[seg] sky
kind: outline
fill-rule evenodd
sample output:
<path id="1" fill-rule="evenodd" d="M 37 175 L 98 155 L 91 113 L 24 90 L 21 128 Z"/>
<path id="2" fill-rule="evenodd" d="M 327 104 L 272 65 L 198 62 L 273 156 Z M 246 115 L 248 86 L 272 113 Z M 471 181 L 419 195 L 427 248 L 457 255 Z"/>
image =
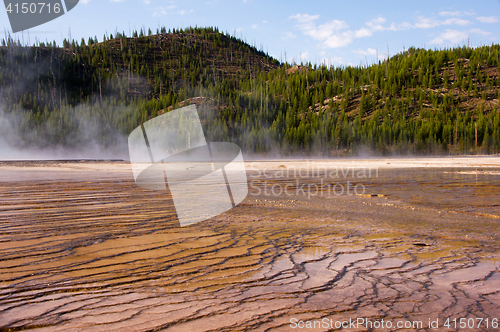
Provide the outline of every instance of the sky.
<path id="1" fill-rule="evenodd" d="M 370 64 L 412 47 L 432 49 L 439 49 L 468 45 L 472 47 L 500 42 L 500 0 L 462 1 L 426 1 L 320 1 L 224 0 L 186 0 L 182 1 L 138 0 L 81 0 L 75 8 L 57 19 L 13 35 L 25 44 L 32 44 L 36 41 L 55 41 L 61 46 L 63 38 L 80 40 L 96 36 L 100 42 L 104 35 L 114 34 L 118 31 L 127 33 L 140 29 L 156 31 L 158 27 L 175 28 L 217 26 L 219 30 L 237 36 L 281 61 L 341 66 Z M 0 22 L 5 36 L 11 29 L 6 10 L 0 12 Z"/>

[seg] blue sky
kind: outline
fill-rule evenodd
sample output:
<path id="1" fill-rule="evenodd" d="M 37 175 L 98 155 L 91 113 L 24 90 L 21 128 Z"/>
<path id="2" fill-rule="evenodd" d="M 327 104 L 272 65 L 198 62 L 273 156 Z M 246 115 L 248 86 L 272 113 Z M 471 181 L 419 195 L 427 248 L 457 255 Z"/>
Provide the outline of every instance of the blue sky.
<path id="1" fill-rule="evenodd" d="M 431 49 L 458 46 L 468 44 L 475 46 L 500 42 L 500 0 L 462 1 L 365 1 L 315 1 L 213 0 L 162 1 L 158 0 L 80 0 L 79 4 L 64 16 L 40 26 L 15 34 L 17 38 L 33 43 L 36 38 L 41 41 L 55 41 L 62 45 L 62 39 L 70 36 L 78 40 L 94 35 L 101 41 L 105 33 L 126 32 L 150 28 L 154 33 L 159 26 L 170 28 L 194 26 L 217 26 L 222 31 L 234 34 L 278 59 L 298 62 L 324 63 L 337 65 L 356 65 L 374 62 L 386 58 L 388 52 L 392 55 L 412 46 Z M 0 13 L 1 25 L 4 31 L 11 30 L 6 11 Z"/>

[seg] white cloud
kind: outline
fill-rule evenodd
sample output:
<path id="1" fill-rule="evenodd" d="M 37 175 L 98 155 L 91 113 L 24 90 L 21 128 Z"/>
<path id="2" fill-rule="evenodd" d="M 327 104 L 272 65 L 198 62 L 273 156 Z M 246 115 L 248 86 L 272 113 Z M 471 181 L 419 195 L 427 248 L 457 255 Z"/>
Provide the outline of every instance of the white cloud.
<path id="1" fill-rule="evenodd" d="M 262 23 L 266 24 L 267 22 L 268 24 L 267 20 L 263 20 Z"/>
<path id="2" fill-rule="evenodd" d="M 399 30 L 403 30 L 413 28 L 413 25 L 411 23 L 404 21 L 406 22 L 404 22 L 400 24 L 399 24 L 398 28 Z"/>
<path id="3" fill-rule="evenodd" d="M 374 32 L 387 31 L 395 31 L 412 27 L 410 23 L 404 22 L 403 24 L 397 25 L 393 23 L 383 26 L 388 21 L 383 17 L 377 17 L 369 21 L 365 22 L 366 26 L 355 30 L 349 30 L 346 22 L 339 20 L 333 20 L 317 26 L 315 22 L 319 17 L 319 15 L 297 14 L 288 18 L 296 20 L 298 24 L 295 27 L 302 31 L 304 35 L 309 36 L 318 41 L 321 42 L 321 46 L 328 48 L 336 48 L 346 46 L 352 43 L 354 39 L 373 36 Z"/>
<path id="4" fill-rule="evenodd" d="M 414 27 L 426 29 L 438 26 L 440 25 L 440 22 L 432 18 L 427 18 L 422 16 L 418 16 Z"/>
<path id="5" fill-rule="evenodd" d="M 499 19 L 497 17 L 493 16 L 486 17 L 482 16 L 484 17 L 477 17 L 476 19 L 483 23 L 495 23 L 499 21 Z"/>
<path id="6" fill-rule="evenodd" d="M 449 18 L 442 21 L 430 17 L 418 16 L 415 21 L 414 25 L 408 24 L 410 23 L 405 22 L 399 26 L 400 29 L 407 28 L 417 28 L 428 29 L 436 27 L 443 25 L 455 25 L 464 26 L 472 24 L 472 22 L 468 20 L 460 18 L 454 17 Z M 439 14 L 442 16 L 458 16 L 469 15 L 469 12 L 440 12 Z"/>
<path id="7" fill-rule="evenodd" d="M 347 30 L 348 26 L 345 21 L 336 20 L 332 20 L 318 26 L 313 22 L 319 18 L 319 15 L 297 14 L 289 17 L 289 18 L 297 20 L 298 23 L 295 27 L 301 30 L 305 36 L 309 36 L 318 41 L 321 42 L 321 46 L 328 48 L 336 48 L 345 46 L 351 44 L 354 38 L 358 38 L 370 36 L 373 34 L 369 29 L 363 28 L 355 31 Z"/>
<path id="8" fill-rule="evenodd" d="M 91 0 L 81 0 L 81 3 L 85 4 L 89 4 L 87 3 Z"/>
<path id="9" fill-rule="evenodd" d="M 444 25 L 458 25 L 463 26 L 471 24 L 471 22 L 467 20 L 458 18 L 449 18 L 451 19 L 447 19 L 441 23 Z"/>
<path id="10" fill-rule="evenodd" d="M 182 16 L 188 13 L 193 13 L 193 10 L 192 9 L 188 11 L 186 10 L 180 10 L 176 13 Z"/>
<path id="11" fill-rule="evenodd" d="M 154 17 L 176 14 L 182 16 L 188 13 L 192 13 L 194 11 L 192 10 L 188 10 L 190 11 L 184 10 L 176 10 L 178 6 L 172 5 L 168 6 L 160 6 L 155 8 L 155 12 L 153 14 Z"/>
<path id="12" fill-rule="evenodd" d="M 458 11 L 453 12 L 449 11 L 442 11 L 438 13 L 440 14 L 438 15 L 445 16 L 462 16 L 462 12 Z"/>
<path id="13" fill-rule="evenodd" d="M 475 28 L 471 29 L 468 31 L 471 33 L 482 35 L 490 35 L 493 33 L 486 31 L 485 31 L 481 29 Z"/>
<path id="14" fill-rule="evenodd" d="M 255 29 L 259 27 L 257 26 L 259 25 L 253 24 L 252 23 L 251 28 Z"/>
<path id="15" fill-rule="evenodd" d="M 357 30 L 354 32 L 354 36 L 357 38 L 366 37 L 372 36 L 373 34 L 371 30 L 364 28 L 360 28 L 362 29 Z"/>
<path id="16" fill-rule="evenodd" d="M 328 48 L 337 48 L 341 47 L 346 46 L 352 43 L 352 33 L 348 32 L 344 32 L 342 33 L 330 36 L 323 42 L 324 46 Z"/>
<path id="17" fill-rule="evenodd" d="M 353 51 L 354 53 L 362 55 L 376 55 L 377 51 L 375 50 L 377 49 L 369 48 L 366 50 L 358 49 Z"/>
<path id="18" fill-rule="evenodd" d="M 395 23 L 391 23 L 388 27 L 383 26 L 383 25 L 386 21 L 386 19 L 382 17 L 378 17 L 374 19 L 365 23 L 373 32 L 390 30 L 393 31 L 399 30 L 405 27 L 402 26 L 398 27 Z"/>
<path id="19" fill-rule="evenodd" d="M 384 27 L 381 25 L 386 22 L 386 19 L 382 17 L 378 17 L 378 18 L 373 19 L 370 21 L 366 22 L 366 26 L 367 24 L 371 29 L 375 31 L 379 31 L 384 30 Z"/>
<path id="20" fill-rule="evenodd" d="M 396 31 L 401 29 L 404 28 L 400 25 L 398 28 L 395 23 L 391 23 L 391 25 L 385 29 L 387 30 Z M 404 24 L 407 22 L 402 23 Z"/>
<path id="21" fill-rule="evenodd" d="M 149 5 L 150 4 L 150 0 L 143 0 L 142 2 L 145 4 Z"/>
<path id="22" fill-rule="evenodd" d="M 320 42 L 320 46 L 327 48 L 337 48 L 346 46 L 352 43 L 357 38 L 369 37 L 373 36 L 375 32 L 390 31 L 397 31 L 417 28 L 424 29 L 434 28 L 440 26 L 452 25 L 465 26 L 473 24 L 470 20 L 458 17 L 475 15 L 471 12 L 461 11 L 450 12 L 446 11 L 442 11 L 439 15 L 445 17 L 441 20 L 431 17 L 427 17 L 420 15 L 416 17 L 413 24 L 405 21 L 399 24 L 393 23 L 388 23 L 386 18 L 380 16 L 376 17 L 369 21 L 365 22 L 366 26 L 358 29 L 350 29 L 345 21 L 337 20 L 332 20 L 320 25 L 316 23 L 321 15 L 297 14 L 288 17 L 297 21 L 296 28 L 302 31 L 304 35 L 312 37 L 315 40 Z M 468 37 L 468 33 L 485 34 L 489 33 L 481 30 L 471 30 L 468 32 L 448 29 L 433 38 L 431 43 L 440 44 L 449 42 L 453 43 L 457 43 Z M 290 38 L 296 38 L 290 31 L 283 34 Z M 497 19 L 494 17 L 484 19 L 491 22 Z M 371 53 L 361 53 L 373 55 L 373 49 L 369 49 Z M 483 20 L 483 18 L 478 18 L 478 20 Z"/>
<path id="23" fill-rule="evenodd" d="M 329 38 L 337 32 L 344 29 L 348 27 L 344 21 L 335 20 L 331 20 L 333 21 L 328 22 L 317 27 L 313 26 L 303 26 L 304 33 L 312 37 L 316 40 L 324 40 Z"/>
<path id="24" fill-rule="evenodd" d="M 437 44 L 443 44 L 447 41 L 453 43 L 451 44 L 456 44 L 461 42 L 468 38 L 469 36 L 466 32 L 448 29 L 446 31 L 440 34 L 430 41 L 430 43 Z"/>
<path id="25" fill-rule="evenodd" d="M 466 11 L 443 11 L 439 12 L 440 17 L 441 16 L 449 16 L 456 17 L 469 16 L 474 15 L 474 12 Z"/>
<path id="26" fill-rule="evenodd" d="M 297 14 L 289 17 L 290 18 L 295 19 L 300 23 L 308 23 L 313 21 L 319 18 L 319 15 L 298 14 Z"/>
<path id="27" fill-rule="evenodd" d="M 164 15 L 168 14 L 168 12 L 178 7 L 174 5 L 169 5 L 171 6 L 161 6 L 156 8 L 156 9 L 159 13 L 160 14 Z"/>
<path id="28" fill-rule="evenodd" d="M 300 53 L 300 61 L 303 61 L 309 58 L 309 54 L 307 51 L 305 52 Z"/>
<path id="29" fill-rule="evenodd" d="M 295 36 L 292 32 L 287 31 L 282 34 L 285 36 L 284 39 L 291 38 L 296 38 L 296 34 Z"/>

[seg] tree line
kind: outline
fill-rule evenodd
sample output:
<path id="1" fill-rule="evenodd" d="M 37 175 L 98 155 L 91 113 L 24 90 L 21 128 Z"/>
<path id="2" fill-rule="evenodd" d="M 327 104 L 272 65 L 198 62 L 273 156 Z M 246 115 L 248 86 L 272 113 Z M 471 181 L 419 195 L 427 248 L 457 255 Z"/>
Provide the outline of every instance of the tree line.
<path id="1" fill-rule="evenodd" d="M 9 37 L 0 48 L 0 94 L 3 118 L 8 120 L 9 128 L 2 135 L 20 147 L 38 145 L 70 146 L 92 141 L 104 147 L 118 145 L 138 125 L 160 114 L 191 103 L 197 104 L 204 129 L 210 141 L 234 141 L 247 153 L 277 152 L 285 156 L 294 153 L 327 157 L 356 154 L 367 149 L 383 154 L 455 154 L 498 153 L 500 149 L 500 119 L 498 102 L 500 95 L 499 45 L 432 50 L 411 48 L 390 58 L 369 66 L 334 66 L 282 63 L 236 37 L 213 28 L 193 28 L 136 32 L 128 37 L 123 33 L 79 41 L 65 40 L 60 48 L 55 42 L 24 46 Z"/>

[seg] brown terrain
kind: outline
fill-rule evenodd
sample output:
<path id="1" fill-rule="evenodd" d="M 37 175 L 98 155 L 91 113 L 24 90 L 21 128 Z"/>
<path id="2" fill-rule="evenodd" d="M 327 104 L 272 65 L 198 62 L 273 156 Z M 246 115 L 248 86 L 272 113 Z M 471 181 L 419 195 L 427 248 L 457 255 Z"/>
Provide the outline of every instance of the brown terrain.
<path id="1" fill-rule="evenodd" d="M 0 331 L 36 330 L 41 331 L 291 331 L 300 320 L 304 324 L 324 319 L 332 324 L 305 330 L 314 331 L 338 330 L 334 324 L 359 319 L 393 323 L 393 328 L 380 328 L 363 325 L 343 327 L 348 331 L 430 331 L 445 330 L 492 331 L 500 318 L 499 194 L 500 158 L 429 158 L 425 159 L 401 159 L 306 161 L 257 161 L 248 163 L 249 196 L 239 206 L 219 216 L 188 227 L 179 228 L 172 199 L 168 192 L 144 190 L 135 185 L 128 162 L 0 162 Z M 429 329 L 428 322 L 437 320 L 438 329 Z M 397 322 L 407 322 L 407 328 L 395 329 Z M 460 330 L 460 318 L 470 325 Z M 450 318 L 450 328 L 443 325 Z"/>

